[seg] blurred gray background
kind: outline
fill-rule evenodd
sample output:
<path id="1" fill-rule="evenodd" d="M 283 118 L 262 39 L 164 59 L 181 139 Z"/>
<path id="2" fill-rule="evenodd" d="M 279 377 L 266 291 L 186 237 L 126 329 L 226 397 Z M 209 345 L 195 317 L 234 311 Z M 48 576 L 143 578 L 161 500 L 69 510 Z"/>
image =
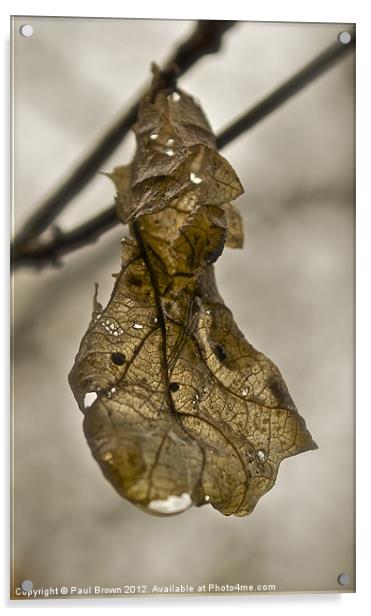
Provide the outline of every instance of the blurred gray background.
<path id="1" fill-rule="evenodd" d="M 65 257 L 62 269 L 21 269 L 14 275 L 14 582 L 31 579 L 35 586 L 155 584 L 275 584 L 279 591 L 342 591 L 336 580 L 343 571 L 352 577 L 348 590 L 354 589 L 353 548 L 353 416 L 354 84 L 354 68 L 351 54 L 223 151 L 247 191 L 237 202 L 244 219 L 246 243 L 243 251 L 226 249 L 216 266 L 219 290 L 248 340 L 277 363 L 319 449 L 282 462 L 276 484 L 248 518 L 227 518 L 208 506 L 168 518 L 151 517 L 117 496 L 93 459 L 82 432 L 82 419 L 66 379 L 90 318 L 95 281 L 100 285 L 99 299 L 104 305 L 114 285 L 111 274 L 120 270 L 120 240 L 124 229 L 118 227 L 101 237 L 98 242 Z M 150 61 L 163 63 L 176 42 L 190 33 L 193 22 L 100 19 L 14 18 L 14 223 L 17 230 L 38 202 L 71 168 L 148 81 Z M 335 40 L 343 24 L 245 23 L 227 32 L 221 53 L 202 58 L 180 81 L 180 86 L 199 98 L 216 133 Z M 87 190 L 80 194 L 57 221 L 66 230 L 112 203 L 114 188 L 107 178 L 98 174 Z M 103 167 L 104 172 L 129 161 L 135 143 L 132 134 Z M 28 39 L 17 34 L 22 23 L 32 23 L 35 35 Z"/>

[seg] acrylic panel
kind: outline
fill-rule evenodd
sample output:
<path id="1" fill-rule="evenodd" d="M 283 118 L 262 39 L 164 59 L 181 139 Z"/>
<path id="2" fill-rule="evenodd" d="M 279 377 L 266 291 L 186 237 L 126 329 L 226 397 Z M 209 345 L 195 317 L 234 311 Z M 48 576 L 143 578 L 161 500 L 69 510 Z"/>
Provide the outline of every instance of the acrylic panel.
<path id="1" fill-rule="evenodd" d="M 13 16 L 12 20 L 13 210 L 13 345 L 11 598 L 32 599 L 173 594 L 247 594 L 305 592 L 354 592 L 354 401 L 353 397 L 354 176 L 355 24 L 323 23 L 214 22 Z M 137 103 L 151 87 L 151 63 L 160 68 L 151 91 L 138 112 Z M 161 396 L 153 384 L 159 374 Z M 218 297 L 211 278 L 215 268 Z M 132 128 L 136 121 L 138 152 Z"/>

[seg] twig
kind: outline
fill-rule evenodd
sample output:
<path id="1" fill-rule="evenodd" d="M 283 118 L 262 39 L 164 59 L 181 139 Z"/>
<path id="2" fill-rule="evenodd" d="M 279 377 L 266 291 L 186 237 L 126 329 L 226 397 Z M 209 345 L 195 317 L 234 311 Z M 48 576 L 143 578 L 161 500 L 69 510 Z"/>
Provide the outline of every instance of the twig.
<path id="1" fill-rule="evenodd" d="M 109 230 L 120 222 L 117 217 L 115 205 L 111 205 L 106 209 L 86 222 L 67 232 L 63 232 L 57 227 L 52 228 L 53 235 L 52 239 L 42 242 L 37 238 L 29 241 L 23 252 L 18 254 L 17 258 L 13 259 L 13 267 L 26 266 L 31 266 L 41 268 L 48 265 L 53 265 L 58 267 L 62 265 L 60 258 L 65 254 L 73 251 L 97 240 L 100 235 Z"/>
<path id="2" fill-rule="evenodd" d="M 12 250 L 15 260 L 29 241 L 32 240 L 45 230 L 73 197 L 81 191 L 119 144 L 132 127 L 136 120 L 139 102 L 143 95 L 141 95 L 129 110 L 125 111 L 107 131 L 101 139 L 54 192 L 39 205 L 34 213 L 26 222 L 14 241 Z M 171 72 L 176 67 L 178 76 L 183 74 L 204 55 L 216 52 L 220 49 L 224 33 L 237 23 L 233 21 L 199 21 L 191 36 L 174 51 L 164 68 L 164 72 Z"/>
<path id="3" fill-rule="evenodd" d="M 337 42 L 332 45 L 317 56 L 308 64 L 291 77 L 269 95 L 257 103 L 253 108 L 229 125 L 219 136 L 217 140 L 218 148 L 222 148 L 244 132 L 250 129 L 294 95 L 332 66 L 344 56 L 355 48 L 355 34 L 348 45 Z"/>
<path id="4" fill-rule="evenodd" d="M 280 106 L 293 95 L 302 89 L 346 54 L 355 48 L 355 36 L 347 46 L 337 43 L 327 49 L 261 101 L 245 114 L 230 124 L 217 138 L 218 149 L 221 149 L 240 135 L 248 130 Z M 51 241 L 40 244 L 36 243 L 14 257 L 14 266 L 29 265 L 46 265 L 50 263 L 56 263 L 61 255 L 83 246 L 93 241 L 102 233 L 120 222 L 116 216 L 114 206 L 110 206 L 108 209 L 70 232 L 57 234 Z"/>

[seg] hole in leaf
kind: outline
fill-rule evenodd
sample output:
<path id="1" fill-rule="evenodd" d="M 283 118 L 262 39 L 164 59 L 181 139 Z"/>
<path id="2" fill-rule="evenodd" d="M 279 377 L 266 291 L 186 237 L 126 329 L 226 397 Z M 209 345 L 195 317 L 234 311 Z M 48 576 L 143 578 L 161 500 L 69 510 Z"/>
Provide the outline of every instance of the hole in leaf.
<path id="1" fill-rule="evenodd" d="M 180 386 L 179 387 L 179 383 L 175 382 L 171 382 L 169 385 L 170 390 L 173 392 L 174 392 L 178 391 Z"/>
<path id="2" fill-rule="evenodd" d="M 123 365 L 126 359 L 124 354 L 119 352 L 114 352 L 116 353 L 112 353 L 111 358 L 112 362 L 116 365 Z"/>

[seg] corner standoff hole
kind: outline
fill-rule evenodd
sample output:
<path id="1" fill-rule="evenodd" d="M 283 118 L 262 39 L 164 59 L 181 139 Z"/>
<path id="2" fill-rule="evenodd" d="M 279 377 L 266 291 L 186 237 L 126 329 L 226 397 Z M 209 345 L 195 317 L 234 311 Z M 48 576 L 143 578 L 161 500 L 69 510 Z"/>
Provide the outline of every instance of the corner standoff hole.
<path id="1" fill-rule="evenodd" d="M 27 579 L 21 582 L 21 588 L 22 590 L 27 592 L 32 590 L 33 588 L 33 583 L 31 580 Z"/>
<path id="2" fill-rule="evenodd" d="M 338 34 L 338 39 L 341 44 L 345 45 L 349 44 L 352 38 L 350 33 L 346 31 L 343 31 Z"/>
<path id="3" fill-rule="evenodd" d="M 32 36 L 34 31 L 32 25 L 28 24 L 23 24 L 20 28 L 19 30 L 21 35 L 25 37 L 30 37 Z"/>
<path id="4" fill-rule="evenodd" d="M 347 586 L 350 584 L 351 578 L 350 580 L 350 575 L 346 573 L 342 573 L 338 576 L 337 580 L 340 586 Z"/>

